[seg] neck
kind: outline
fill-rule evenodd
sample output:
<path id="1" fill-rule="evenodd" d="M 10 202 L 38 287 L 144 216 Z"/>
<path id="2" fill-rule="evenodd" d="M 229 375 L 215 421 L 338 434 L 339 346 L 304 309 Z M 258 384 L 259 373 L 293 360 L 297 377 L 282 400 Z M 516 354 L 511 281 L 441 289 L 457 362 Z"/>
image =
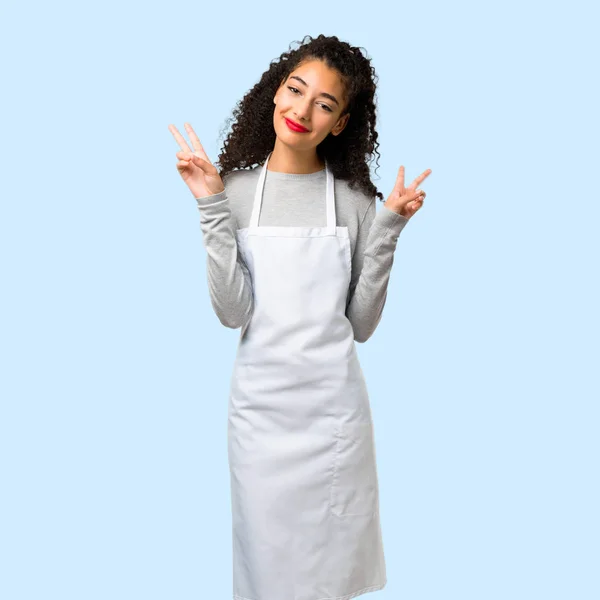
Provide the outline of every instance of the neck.
<path id="1" fill-rule="evenodd" d="M 298 150 L 282 144 L 276 139 L 275 147 L 270 157 L 267 170 L 271 171 L 295 174 L 308 174 L 320 171 L 325 168 L 325 163 L 317 155 L 315 148 L 304 150 Z"/>

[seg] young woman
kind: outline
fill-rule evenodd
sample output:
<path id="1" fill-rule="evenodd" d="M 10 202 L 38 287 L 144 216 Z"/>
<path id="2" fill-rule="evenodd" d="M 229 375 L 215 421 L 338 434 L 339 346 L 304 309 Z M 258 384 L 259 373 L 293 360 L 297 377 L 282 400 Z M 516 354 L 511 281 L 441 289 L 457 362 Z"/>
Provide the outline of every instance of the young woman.
<path id="1" fill-rule="evenodd" d="M 205 250 L 212 307 L 225 327 L 242 328 L 231 382 L 228 415 L 228 452 L 231 477 L 233 541 L 233 591 L 235 600 L 345 600 L 385 587 L 386 572 L 379 516 L 379 497 L 372 418 L 367 389 L 354 344 L 368 340 L 381 318 L 397 239 L 403 227 L 422 205 L 426 194 L 417 187 L 432 171 L 427 169 L 406 188 L 401 166 L 394 189 L 377 213 L 375 199 L 383 198 L 371 181 L 367 159 L 376 151 L 375 72 L 361 50 L 333 37 L 319 36 L 280 56 L 233 111 L 236 120 L 218 159 L 219 170 L 211 163 L 191 125 L 185 124 L 194 150 L 172 124 L 169 128 L 180 146 L 177 168 L 198 203 Z"/>

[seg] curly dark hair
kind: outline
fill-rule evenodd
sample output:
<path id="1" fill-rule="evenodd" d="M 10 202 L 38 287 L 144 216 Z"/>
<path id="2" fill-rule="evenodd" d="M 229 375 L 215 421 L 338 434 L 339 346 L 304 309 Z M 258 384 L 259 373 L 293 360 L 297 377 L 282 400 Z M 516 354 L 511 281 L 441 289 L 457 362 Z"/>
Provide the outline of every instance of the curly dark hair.
<path id="1" fill-rule="evenodd" d="M 376 126 L 376 106 L 375 101 L 377 76 L 369 58 L 362 54 L 360 47 L 354 47 L 335 36 L 321 35 L 317 37 L 305 36 L 297 49 L 291 49 L 279 56 L 279 61 L 272 61 L 269 68 L 255 85 L 237 104 L 221 133 L 220 139 L 232 120 L 236 120 L 223 144 L 216 163 L 221 178 L 235 169 L 253 168 L 254 164 L 262 164 L 273 149 L 276 137 L 273 121 L 273 98 L 278 88 L 299 65 L 308 60 L 320 60 L 340 74 L 345 93 L 346 103 L 342 116 L 350 112 L 351 116 L 345 128 L 336 136 L 329 134 L 316 148 L 317 156 L 322 160 L 326 158 L 330 169 L 334 177 L 348 181 L 349 188 L 353 190 L 357 186 L 370 197 L 376 196 L 383 201 L 383 195 L 371 181 L 369 164 L 374 154 L 379 156 Z"/>

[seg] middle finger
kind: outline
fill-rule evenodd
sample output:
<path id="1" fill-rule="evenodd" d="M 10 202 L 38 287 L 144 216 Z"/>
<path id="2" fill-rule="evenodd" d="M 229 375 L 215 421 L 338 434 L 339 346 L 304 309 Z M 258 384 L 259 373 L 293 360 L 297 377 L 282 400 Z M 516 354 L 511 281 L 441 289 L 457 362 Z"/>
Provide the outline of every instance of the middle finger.
<path id="1" fill-rule="evenodd" d="M 428 169 L 425 171 L 414 180 L 409 187 L 415 188 L 427 177 L 432 173 L 431 169 Z"/>

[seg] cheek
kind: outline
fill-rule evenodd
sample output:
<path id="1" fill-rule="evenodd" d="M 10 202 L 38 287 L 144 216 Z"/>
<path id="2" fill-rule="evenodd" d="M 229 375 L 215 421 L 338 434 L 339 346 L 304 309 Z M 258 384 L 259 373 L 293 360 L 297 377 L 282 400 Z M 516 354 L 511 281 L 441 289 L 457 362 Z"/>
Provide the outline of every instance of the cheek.
<path id="1" fill-rule="evenodd" d="M 293 102 L 293 97 L 290 96 L 290 93 L 286 94 L 285 92 L 281 93 L 280 93 L 277 99 L 277 105 L 281 107 L 285 106 L 289 106 L 294 103 Z"/>
<path id="2" fill-rule="evenodd" d="M 276 105 L 276 113 L 280 115 L 286 114 L 290 109 L 291 105 L 289 101 L 285 101 L 287 100 L 284 98 L 280 98 Z"/>
<path id="3" fill-rule="evenodd" d="M 328 132 L 332 130 L 335 125 L 335 118 L 329 115 L 329 113 L 321 112 L 323 113 L 316 113 L 313 119 L 314 124 L 316 129 L 317 129 L 321 132 Z"/>

